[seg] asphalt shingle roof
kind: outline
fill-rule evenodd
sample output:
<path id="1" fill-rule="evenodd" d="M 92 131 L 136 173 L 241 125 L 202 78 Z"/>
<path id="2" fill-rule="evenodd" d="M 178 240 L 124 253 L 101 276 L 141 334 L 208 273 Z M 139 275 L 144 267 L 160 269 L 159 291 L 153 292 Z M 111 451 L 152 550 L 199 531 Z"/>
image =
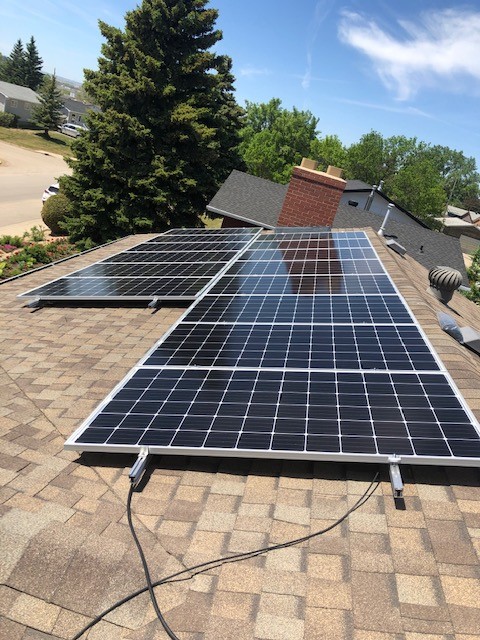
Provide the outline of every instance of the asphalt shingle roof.
<path id="1" fill-rule="evenodd" d="M 275 227 L 289 186 L 278 184 L 234 169 L 207 206 L 207 210 L 220 214 L 225 214 L 238 219 L 269 228 Z"/>
<path id="2" fill-rule="evenodd" d="M 8 98 L 13 99 L 29 102 L 36 104 L 40 103 L 39 102 L 37 94 L 31 89 L 29 88 L 2 81 L 0 81 L 0 93 L 4 95 Z"/>
<path id="3" fill-rule="evenodd" d="M 15 295 L 138 243 L 138 236 L 2 285 L 0 387 L 0 637 L 10 640 L 69 639 L 105 607 L 145 584 L 138 556 L 126 524 L 125 505 L 133 456 L 82 454 L 62 450 L 65 439 L 181 314 L 181 309 L 162 307 L 156 311 L 128 306 L 47 306 L 32 313 Z M 330 533 L 293 548 L 216 569 L 187 581 L 156 589 L 166 619 L 183 640 L 415 640 L 477 638 L 480 627 L 480 480 L 478 468 L 403 467 L 406 510 L 396 510 L 386 468 L 379 488 L 363 507 Z M 134 519 L 155 580 L 195 563 L 301 536 L 332 524 L 361 495 L 378 468 L 374 465 L 261 460 L 156 456 L 145 488 L 133 498 Z M 383 262 L 477 417 L 480 418 L 480 360 L 439 328 L 435 312 L 443 306 L 426 292 L 427 272 L 410 257 L 403 258 L 388 251 L 373 232 L 367 231 Z M 145 594 L 112 613 L 90 633 L 89 638 L 150 640 L 164 636 Z M 450 304 L 460 324 L 480 325 L 480 309 L 456 292 Z"/>

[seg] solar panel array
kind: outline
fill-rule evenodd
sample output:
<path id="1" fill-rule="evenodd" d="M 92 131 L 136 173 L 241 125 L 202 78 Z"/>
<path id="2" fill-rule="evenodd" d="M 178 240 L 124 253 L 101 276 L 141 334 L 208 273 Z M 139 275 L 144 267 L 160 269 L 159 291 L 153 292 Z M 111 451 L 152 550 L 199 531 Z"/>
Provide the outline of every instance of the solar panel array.
<path id="1" fill-rule="evenodd" d="M 410 462 L 480 465 L 480 434 L 478 424 L 388 276 L 364 232 L 331 233 L 288 229 L 259 237 L 214 285 L 193 304 L 181 320 L 155 346 L 67 442 L 68 449 L 137 452 L 146 445 L 155 453 L 168 453 L 345 460 L 386 461 L 395 454 Z"/>
<path id="2" fill-rule="evenodd" d="M 144 242 L 78 271 L 21 294 L 21 298 L 37 298 L 43 300 L 117 300 L 151 300 L 155 298 L 163 300 L 194 300 L 210 283 L 259 233 L 258 229 L 238 228 L 236 229 L 198 230 L 175 229 Z"/>

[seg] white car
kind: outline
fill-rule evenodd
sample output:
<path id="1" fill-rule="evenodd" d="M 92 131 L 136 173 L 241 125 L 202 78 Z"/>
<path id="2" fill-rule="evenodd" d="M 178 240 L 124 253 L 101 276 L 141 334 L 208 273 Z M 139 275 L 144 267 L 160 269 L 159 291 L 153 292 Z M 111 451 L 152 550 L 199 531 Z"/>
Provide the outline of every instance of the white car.
<path id="1" fill-rule="evenodd" d="M 60 125 L 60 132 L 64 134 L 72 137 L 76 137 L 87 130 L 86 126 L 67 123 Z"/>
<path id="2" fill-rule="evenodd" d="M 45 189 L 45 190 L 42 196 L 42 205 L 46 200 L 53 195 L 56 195 L 59 191 L 59 183 L 55 182 Z"/>

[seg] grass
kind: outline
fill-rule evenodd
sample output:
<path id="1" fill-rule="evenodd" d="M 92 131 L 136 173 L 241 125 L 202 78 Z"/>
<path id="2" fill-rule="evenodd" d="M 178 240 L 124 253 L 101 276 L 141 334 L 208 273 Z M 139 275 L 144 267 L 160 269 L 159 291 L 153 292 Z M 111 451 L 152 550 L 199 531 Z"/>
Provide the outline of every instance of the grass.
<path id="1" fill-rule="evenodd" d="M 55 132 L 50 132 L 50 136 L 48 139 L 42 131 L 29 129 L 20 129 L 0 127 L 0 140 L 9 143 L 28 149 L 49 152 L 67 156 L 71 156 L 71 143 L 72 139 L 65 135 Z"/>

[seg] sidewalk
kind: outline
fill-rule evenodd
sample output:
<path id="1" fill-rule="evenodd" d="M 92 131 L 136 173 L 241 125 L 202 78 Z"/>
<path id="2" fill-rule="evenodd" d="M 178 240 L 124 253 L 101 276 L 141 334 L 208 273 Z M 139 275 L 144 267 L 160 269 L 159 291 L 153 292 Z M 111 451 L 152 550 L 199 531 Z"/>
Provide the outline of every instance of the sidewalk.
<path id="1" fill-rule="evenodd" d="M 28 231 L 34 226 L 40 226 L 48 231 L 48 229 L 44 223 L 40 216 L 31 220 L 20 222 L 12 225 L 0 226 L 0 236 L 7 235 L 13 235 L 22 236 L 24 232 Z"/>

